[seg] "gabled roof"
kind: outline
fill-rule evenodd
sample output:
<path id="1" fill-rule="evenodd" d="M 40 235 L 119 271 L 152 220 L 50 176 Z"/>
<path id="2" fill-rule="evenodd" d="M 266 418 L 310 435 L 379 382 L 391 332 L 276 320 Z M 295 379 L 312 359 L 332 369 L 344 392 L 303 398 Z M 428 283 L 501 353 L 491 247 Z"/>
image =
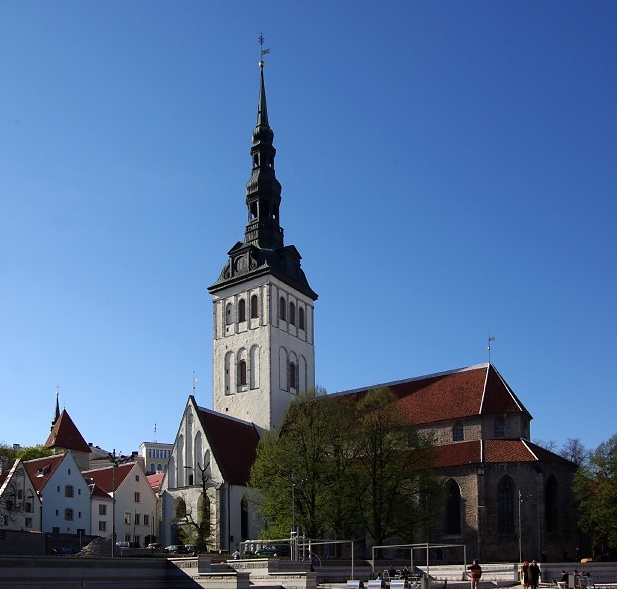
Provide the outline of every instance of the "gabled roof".
<path id="1" fill-rule="evenodd" d="M 59 417 L 56 421 L 45 444 L 49 448 L 59 448 L 78 451 L 87 453 L 91 452 L 90 448 L 77 428 L 66 410 L 63 410 Z"/>
<path id="2" fill-rule="evenodd" d="M 105 468 L 101 468 L 85 471 L 82 473 L 87 482 L 96 484 L 103 489 L 106 493 L 110 493 L 116 490 L 120 487 L 135 465 L 135 461 L 130 463 L 121 464 L 116 467 L 111 465 Z"/>
<path id="3" fill-rule="evenodd" d="M 537 462 L 548 463 L 571 464 L 568 460 L 535 444 L 523 439 L 488 439 L 454 443 L 435 447 L 435 467 L 440 468 L 469 465 L 470 464 L 492 463 Z"/>
<path id="4" fill-rule="evenodd" d="M 373 389 L 387 387 L 396 395 L 400 409 L 414 425 L 419 425 L 461 419 L 477 415 L 518 413 L 522 413 L 531 419 L 531 416 L 492 364 L 483 364 L 475 366 L 404 380 L 375 385 L 370 387 L 337 393 L 337 395 L 362 395 Z"/>
<path id="5" fill-rule="evenodd" d="M 89 484 L 88 486 L 90 490 L 91 497 L 96 497 L 100 499 L 107 499 L 112 500 L 109 494 L 105 492 L 105 490 L 96 484 Z"/>
<path id="6" fill-rule="evenodd" d="M 55 471 L 64 459 L 66 455 L 64 454 L 55 455 L 26 461 L 23 462 L 26 471 L 36 491 L 40 494 L 43 489 Z"/>
<path id="7" fill-rule="evenodd" d="M 194 396 L 189 397 L 197 409 L 197 413 L 208 441 L 211 451 L 225 481 L 232 484 L 244 486 L 248 484 L 251 466 L 255 460 L 257 447 L 259 440 L 259 435 L 254 424 L 220 414 L 208 409 L 196 406 Z"/>

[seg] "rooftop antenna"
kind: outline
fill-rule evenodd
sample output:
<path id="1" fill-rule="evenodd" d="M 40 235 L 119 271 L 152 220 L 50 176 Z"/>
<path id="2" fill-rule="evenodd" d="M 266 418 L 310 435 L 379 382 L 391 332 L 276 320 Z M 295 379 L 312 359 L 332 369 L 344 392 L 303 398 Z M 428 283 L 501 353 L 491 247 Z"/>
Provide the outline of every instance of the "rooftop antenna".
<path id="1" fill-rule="evenodd" d="M 488 337 L 488 345 L 487 349 L 488 353 L 488 362 L 490 365 L 491 361 L 491 342 L 495 341 L 495 337 L 490 335 L 490 331 Z"/>
<path id="2" fill-rule="evenodd" d="M 265 39 L 261 33 L 260 34 L 259 38 L 260 50 L 260 58 L 259 65 L 262 70 L 265 64 L 264 59 L 263 61 L 263 56 L 270 53 L 270 49 L 268 48 L 264 48 L 264 45 Z"/>

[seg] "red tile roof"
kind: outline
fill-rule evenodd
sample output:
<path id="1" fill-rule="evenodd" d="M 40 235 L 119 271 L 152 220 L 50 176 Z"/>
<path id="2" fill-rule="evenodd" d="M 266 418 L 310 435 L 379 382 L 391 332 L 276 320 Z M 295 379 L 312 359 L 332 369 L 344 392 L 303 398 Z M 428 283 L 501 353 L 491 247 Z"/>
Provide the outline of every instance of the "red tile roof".
<path id="1" fill-rule="evenodd" d="M 225 481 L 237 485 L 246 485 L 249 479 L 250 469 L 256 457 L 256 451 L 259 440 L 259 435 L 254 425 L 235 418 L 225 416 L 208 409 L 197 407 L 194 398 L 190 396 L 198 410 L 198 415 L 214 457 Z"/>
<path id="2" fill-rule="evenodd" d="M 155 493 L 158 493 L 160 489 L 162 481 L 164 477 L 164 472 L 158 472 L 154 474 L 147 475 L 147 479 L 151 487 Z"/>
<path id="3" fill-rule="evenodd" d="M 376 385 L 370 387 L 337 393 L 339 395 L 362 395 L 373 389 L 387 387 L 396 395 L 400 409 L 414 425 L 418 425 L 455 420 L 482 414 L 524 413 L 530 418 L 532 417 L 491 363 L 476 366 L 454 370 L 442 373 Z"/>
<path id="4" fill-rule="evenodd" d="M 520 439 L 488 439 L 454 443 L 435 447 L 435 468 L 441 468 L 471 464 L 490 463 L 533 462 L 556 463 L 569 463 L 568 460 L 528 441 Z"/>
<path id="5" fill-rule="evenodd" d="M 47 483 L 64 458 L 64 454 L 60 454 L 26 461 L 22 462 L 35 489 L 39 494 Z"/>
<path id="6" fill-rule="evenodd" d="M 53 427 L 47 440 L 44 445 L 49 448 L 59 448 L 89 453 L 91 450 L 72 420 L 66 410 L 63 410 Z"/>
<path id="7" fill-rule="evenodd" d="M 121 464 L 116 467 L 110 466 L 103 468 L 89 470 L 82 473 L 87 482 L 96 484 L 103 489 L 106 493 L 110 493 L 119 488 L 136 463 L 130 462 L 131 463 Z"/>
<path id="8" fill-rule="evenodd" d="M 90 490 L 90 493 L 92 497 L 97 497 L 103 499 L 111 499 L 110 495 L 107 493 L 99 485 L 95 484 L 89 484 L 88 486 Z"/>

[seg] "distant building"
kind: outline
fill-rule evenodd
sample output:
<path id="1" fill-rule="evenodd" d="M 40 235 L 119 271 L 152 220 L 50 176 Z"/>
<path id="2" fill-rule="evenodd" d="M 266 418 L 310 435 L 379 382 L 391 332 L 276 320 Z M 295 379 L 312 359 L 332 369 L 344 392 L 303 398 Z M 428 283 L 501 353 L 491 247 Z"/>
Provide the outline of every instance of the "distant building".
<path id="1" fill-rule="evenodd" d="M 147 474 L 163 473 L 167 471 L 168 464 L 172 454 L 173 444 L 169 443 L 151 442 L 142 442 L 140 445 L 140 456 L 143 461 L 144 469 Z"/>

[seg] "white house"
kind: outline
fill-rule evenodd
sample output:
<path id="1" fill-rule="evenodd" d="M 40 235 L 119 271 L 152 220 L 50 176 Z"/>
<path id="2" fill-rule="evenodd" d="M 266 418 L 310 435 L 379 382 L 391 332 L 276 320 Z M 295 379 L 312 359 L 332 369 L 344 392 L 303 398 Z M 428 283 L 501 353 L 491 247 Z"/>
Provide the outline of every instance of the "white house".
<path id="1" fill-rule="evenodd" d="M 16 459 L 11 468 L 0 472 L 0 530 L 14 530 L 41 531 L 41 502 L 34 486 L 23 463 L 20 459 Z"/>
<path id="2" fill-rule="evenodd" d="M 42 521 L 41 530 L 47 532 L 82 534 L 91 534 L 90 499 L 90 492 L 72 452 L 65 453 L 22 462 L 42 504 Z"/>
<path id="3" fill-rule="evenodd" d="M 115 541 L 129 541 L 139 543 L 142 547 L 155 540 L 158 533 L 156 520 L 157 506 L 157 498 L 139 462 L 128 463 L 85 471 L 83 476 L 92 488 L 92 512 L 93 532 L 108 538 L 113 537 L 115 520 Z M 113 500 L 105 499 L 104 494 Z"/>

